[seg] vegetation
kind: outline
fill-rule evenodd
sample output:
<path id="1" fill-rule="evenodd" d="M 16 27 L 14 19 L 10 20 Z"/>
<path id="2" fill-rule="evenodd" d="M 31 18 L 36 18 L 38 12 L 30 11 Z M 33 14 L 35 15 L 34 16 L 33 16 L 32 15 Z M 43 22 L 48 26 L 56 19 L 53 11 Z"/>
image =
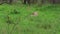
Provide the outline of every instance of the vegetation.
<path id="1" fill-rule="evenodd" d="M 11 3 L 13 4 L 9 4 L 3 3 L 5 4 L 0 5 L 0 34 L 60 34 L 60 5 L 58 4 L 41 4 L 43 5 L 39 4 L 41 5 L 33 4 L 29 4 L 31 5 L 26 4 L 23 4 L 18 2 L 18 3 L 15 4 Z"/>

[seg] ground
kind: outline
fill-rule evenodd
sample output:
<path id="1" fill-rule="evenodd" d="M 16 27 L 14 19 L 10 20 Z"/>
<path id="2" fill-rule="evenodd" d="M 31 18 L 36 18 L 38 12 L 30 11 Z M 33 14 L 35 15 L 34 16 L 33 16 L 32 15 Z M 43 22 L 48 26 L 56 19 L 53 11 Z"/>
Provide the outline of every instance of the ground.
<path id="1" fill-rule="evenodd" d="M 25 5 L 14 5 L 2 4 L 4 5 L 0 5 L 0 34 L 60 34 L 60 5 L 49 5 L 51 4 L 47 5 L 44 5 L 40 7 L 39 7 L 35 5 L 31 6 Z M 31 16 L 33 12 L 34 13 L 35 12 L 38 12 L 38 16 Z M 9 22 L 11 23 L 7 23 L 7 20 L 11 21 Z M 7 18 L 9 15 L 9 19 Z M 16 12 L 15 13 L 15 11 L 16 11 Z"/>

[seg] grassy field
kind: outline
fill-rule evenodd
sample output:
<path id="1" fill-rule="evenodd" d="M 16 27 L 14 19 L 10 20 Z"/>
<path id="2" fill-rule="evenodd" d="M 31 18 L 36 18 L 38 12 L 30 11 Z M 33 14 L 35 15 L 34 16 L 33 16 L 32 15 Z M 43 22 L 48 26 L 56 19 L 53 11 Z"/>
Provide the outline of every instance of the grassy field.
<path id="1" fill-rule="evenodd" d="M 40 7 L 35 6 L 33 5 L 34 6 L 20 5 L 14 5 L 2 4 L 4 5 L 0 5 L 0 34 L 60 34 L 60 5 L 44 5 Z M 38 12 L 38 16 L 32 16 L 30 15 L 34 12 Z M 17 13 L 13 12 L 15 11 L 19 12 Z M 10 23 L 7 23 L 8 20 Z M 8 17 L 9 15 L 9 19 Z"/>

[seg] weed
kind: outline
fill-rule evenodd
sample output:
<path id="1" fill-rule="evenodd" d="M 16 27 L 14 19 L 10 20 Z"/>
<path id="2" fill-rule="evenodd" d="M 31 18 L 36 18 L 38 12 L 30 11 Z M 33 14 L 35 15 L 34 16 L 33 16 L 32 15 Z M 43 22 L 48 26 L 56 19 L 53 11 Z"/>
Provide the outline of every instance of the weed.
<path id="1" fill-rule="evenodd" d="M 18 12 L 15 8 L 12 13 L 11 11 L 11 14 L 19 14 L 21 12 Z"/>

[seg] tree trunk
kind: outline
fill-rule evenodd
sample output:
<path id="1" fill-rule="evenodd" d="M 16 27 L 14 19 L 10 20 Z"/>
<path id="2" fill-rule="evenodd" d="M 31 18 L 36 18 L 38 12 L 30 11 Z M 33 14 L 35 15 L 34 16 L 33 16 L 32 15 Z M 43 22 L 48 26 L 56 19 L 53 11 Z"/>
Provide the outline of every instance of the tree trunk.
<path id="1" fill-rule="evenodd" d="M 24 4 L 30 4 L 30 0 L 24 0 Z"/>

